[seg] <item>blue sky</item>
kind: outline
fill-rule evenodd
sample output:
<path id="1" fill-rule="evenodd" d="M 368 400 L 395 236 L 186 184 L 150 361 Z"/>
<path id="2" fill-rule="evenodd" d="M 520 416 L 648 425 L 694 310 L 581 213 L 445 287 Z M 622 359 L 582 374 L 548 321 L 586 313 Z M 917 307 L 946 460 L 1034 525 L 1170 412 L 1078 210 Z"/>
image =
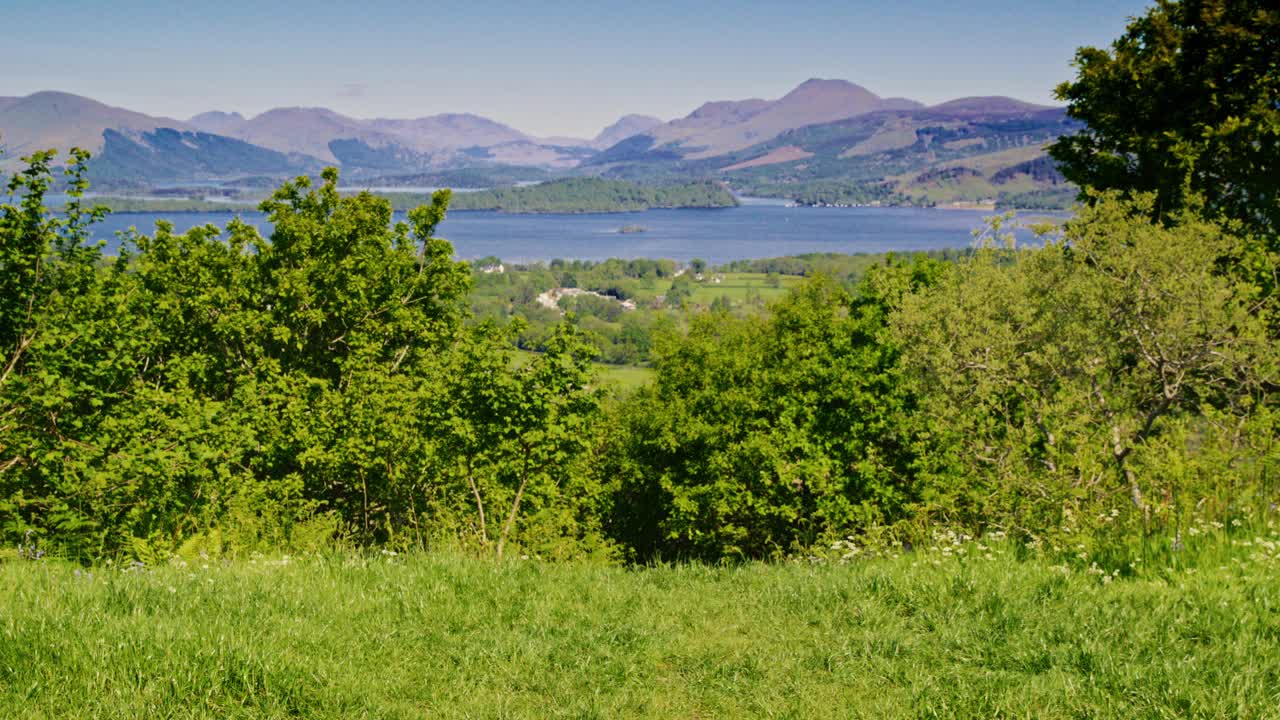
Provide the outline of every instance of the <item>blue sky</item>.
<path id="1" fill-rule="evenodd" d="M 930 103 L 967 95 L 1001 94 L 1048 104 L 1055 84 L 1072 76 L 1069 64 L 1078 45 L 1106 45 L 1151 3 L 1132 0 L 955 0 L 807 2 L 461 2 L 452 4 L 366 0 L 354 3 L 225 0 L 202 8 L 137 0 L 4 0 L 0 5 L 0 95 L 22 95 L 44 89 L 66 90 L 148 113 L 183 118 L 208 109 L 234 110 L 250 115 L 277 106 L 325 106 L 357 117 L 409 117 L 445 112 L 476 112 L 538 135 L 592 135 L 623 113 L 645 113 L 671 120 L 709 99 L 776 98 L 809 77 L 846 78 L 882 95 L 904 96 Z"/>

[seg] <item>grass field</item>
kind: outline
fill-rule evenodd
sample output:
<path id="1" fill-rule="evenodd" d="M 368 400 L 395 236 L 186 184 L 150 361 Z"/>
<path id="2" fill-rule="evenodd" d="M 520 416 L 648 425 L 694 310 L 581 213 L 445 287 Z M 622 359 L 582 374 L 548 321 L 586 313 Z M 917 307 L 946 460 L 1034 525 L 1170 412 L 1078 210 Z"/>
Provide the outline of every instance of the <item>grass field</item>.
<path id="1" fill-rule="evenodd" d="M 82 569 L 54 561 L 0 563 L 0 718 L 280 717 L 359 718 L 829 718 L 938 717 L 982 718 L 1215 717 L 1263 718 L 1280 716 L 1280 561 L 1273 546 L 1242 548 L 1194 570 L 1172 568 L 1125 577 L 1012 557 L 1012 552 L 980 547 L 854 562 L 639 569 L 518 561 L 500 564 L 451 554 L 371 555 L 177 564 L 150 569 Z"/>
<path id="2" fill-rule="evenodd" d="M 784 298 L 797 286 L 803 282 L 804 278 L 797 276 L 777 276 L 777 287 L 770 286 L 767 273 L 754 273 L 718 272 L 710 271 L 705 274 L 703 281 L 696 283 L 689 299 L 693 305 L 708 306 L 719 297 L 727 297 L 735 303 L 742 303 L 756 295 L 767 302 Z M 652 295 L 664 295 L 670 289 L 672 282 L 667 279 L 654 280 Z M 646 293 L 639 297 L 645 299 L 652 296 Z"/>
<path id="3" fill-rule="evenodd" d="M 596 367 L 603 381 L 613 384 L 622 391 L 629 391 L 648 383 L 655 377 L 655 372 L 652 368 L 635 365 L 619 365 L 603 363 L 595 363 Z"/>
<path id="4" fill-rule="evenodd" d="M 653 369 L 649 367 L 636 365 L 613 364 L 594 361 L 593 365 L 600 380 L 617 388 L 624 391 L 632 390 L 651 381 L 655 374 Z M 538 353 L 533 351 L 516 349 L 512 355 L 512 361 L 515 366 L 521 366 L 537 357 Z"/>

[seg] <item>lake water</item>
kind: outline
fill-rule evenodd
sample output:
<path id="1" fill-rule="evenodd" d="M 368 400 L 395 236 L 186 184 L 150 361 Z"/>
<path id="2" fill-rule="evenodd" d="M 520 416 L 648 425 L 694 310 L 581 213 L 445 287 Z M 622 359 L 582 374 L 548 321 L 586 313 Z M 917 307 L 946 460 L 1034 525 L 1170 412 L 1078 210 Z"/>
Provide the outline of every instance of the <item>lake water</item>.
<path id="1" fill-rule="evenodd" d="M 973 239 L 971 233 L 990 212 L 909 208 L 818 208 L 788 207 L 781 202 L 749 200 L 737 208 L 660 210 L 632 213 L 575 215 L 567 214 L 518 215 L 489 212 L 457 212 L 449 214 L 436 233 L 452 242 L 460 259 L 473 259 L 493 255 L 511 263 L 550 259 L 667 258 L 684 262 L 698 257 L 714 264 L 739 259 L 770 257 L 813 252 L 870 253 L 970 247 Z M 119 244 L 114 234 L 131 226 L 150 233 L 157 219 L 169 219 L 179 232 L 206 223 L 224 226 L 234 213 L 123 213 L 111 215 L 94 229 L 95 239 L 107 239 L 109 251 Z M 271 229 L 262 213 L 243 211 L 239 216 L 265 234 Z M 645 232 L 618 233 L 625 226 L 644 226 Z"/>

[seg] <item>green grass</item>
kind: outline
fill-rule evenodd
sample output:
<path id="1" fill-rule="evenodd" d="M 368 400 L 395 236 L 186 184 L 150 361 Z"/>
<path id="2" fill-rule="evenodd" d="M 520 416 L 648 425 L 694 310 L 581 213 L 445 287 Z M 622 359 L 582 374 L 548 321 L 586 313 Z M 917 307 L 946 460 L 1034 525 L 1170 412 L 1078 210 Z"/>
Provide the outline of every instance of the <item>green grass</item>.
<path id="1" fill-rule="evenodd" d="M 602 381 L 625 391 L 632 390 L 651 381 L 655 377 L 655 372 L 652 368 L 638 365 L 625 365 L 597 362 L 592 362 Z M 539 353 L 529 350 L 517 349 L 512 354 L 512 362 L 515 367 L 522 366 L 536 358 Z"/>
<path id="2" fill-rule="evenodd" d="M 1280 560 L 1273 547 L 1234 550 L 1220 567 L 1155 572 L 1104 582 L 1100 575 L 997 551 L 925 552 L 853 563 L 752 564 L 739 567 L 678 566 L 636 570 L 518 560 L 501 564 L 449 554 L 381 555 L 177 564 L 134 573 L 101 567 L 89 572 L 59 562 L 0 562 L 0 718 L 93 717 L 543 718 L 1158 717 L 1276 717 L 1280 704 Z"/>
<path id="3" fill-rule="evenodd" d="M 655 371 L 649 367 L 633 365 L 619 365 L 603 363 L 595 363 L 601 378 L 606 382 L 613 384 L 620 389 L 626 391 L 633 390 L 652 381 L 655 376 Z"/>
<path id="4" fill-rule="evenodd" d="M 784 298 L 805 279 L 799 276 L 781 275 L 777 276 L 778 287 L 774 287 L 769 284 L 768 275 L 763 273 L 723 272 L 707 271 L 702 282 L 696 282 L 690 300 L 693 305 L 708 306 L 719 297 L 726 296 L 735 303 L 744 303 L 754 294 L 768 302 Z M 640 299 L 645 300 L 650 299 L 655 295 L 665 295 L 673 283 L 668 279 L 654 280 L 653 291 L 641 294 Z M 714 278 L 719 278 L 720 282 L 715 282 Z"/>

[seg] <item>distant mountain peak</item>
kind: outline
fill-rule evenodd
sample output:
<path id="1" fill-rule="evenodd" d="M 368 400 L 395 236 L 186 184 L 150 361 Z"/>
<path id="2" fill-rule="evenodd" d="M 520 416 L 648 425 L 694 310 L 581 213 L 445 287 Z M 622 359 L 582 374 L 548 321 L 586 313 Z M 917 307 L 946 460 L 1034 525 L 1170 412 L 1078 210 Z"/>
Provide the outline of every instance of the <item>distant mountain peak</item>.
<path id="1" fill-rule="evenodd" d="M 827 79 L 814 77 L 804 81 L 790 91 L 787 95 L 817 92 L 850 92 L 848 91 L 871 93 L 866 88 L 844 79 Z"/>
<path id="2" fill-rule="evenodd" d="M 188 119 L 188 123 L 195 125 L 196 121 L 207 120 L 229 120 L 244 121 L 246 118 L 238 112 L 233 111 L 229 112 L 213 110 L 197 114 Z"/>
<path id="3" fill-rule="evenodd" d="M 625 139 L 645 132 L 663 124 L 662 120 L 656 117 L 637 114 L 628 114 L 621 117 L 615 122 L 602 130 L 591 142 L 592 146 L 603 149 L 611 146 Z"/>
<path id="4" fill-rule="evenodd" d="M 45 90 L 24 97 L 8 98 L 0 103 L 0 133 L 7 150 L 0 162 L 15 162 L 22 154 L 41 149 L 54 148 L 64 152 L 74 146 L 97 153 L 104 145 L 104 130 L 150 131 L 160 127 L 189 129 L 189 125 L 170 118 L 151 116 L 106 104 L 90 98 L 66 92 Z"/>
<path id="5" fill-rule="evenodd" d="M 246 122 L 246 118 L 237 112 L 209 111 L 195 115 L 188 119 L 187 123 L 200 131 L 223 135 L 229 134 Z"/>
<path id="6" fill-rule="evenodd" d="M 1058 109 L 1052 106 L 1040 105 L 1027 102 L 1004 96 L 972 96 L 959 98 L 931 106 L 928 110 L 960 115 L 1007 115 L 1026 114 Z"/>

